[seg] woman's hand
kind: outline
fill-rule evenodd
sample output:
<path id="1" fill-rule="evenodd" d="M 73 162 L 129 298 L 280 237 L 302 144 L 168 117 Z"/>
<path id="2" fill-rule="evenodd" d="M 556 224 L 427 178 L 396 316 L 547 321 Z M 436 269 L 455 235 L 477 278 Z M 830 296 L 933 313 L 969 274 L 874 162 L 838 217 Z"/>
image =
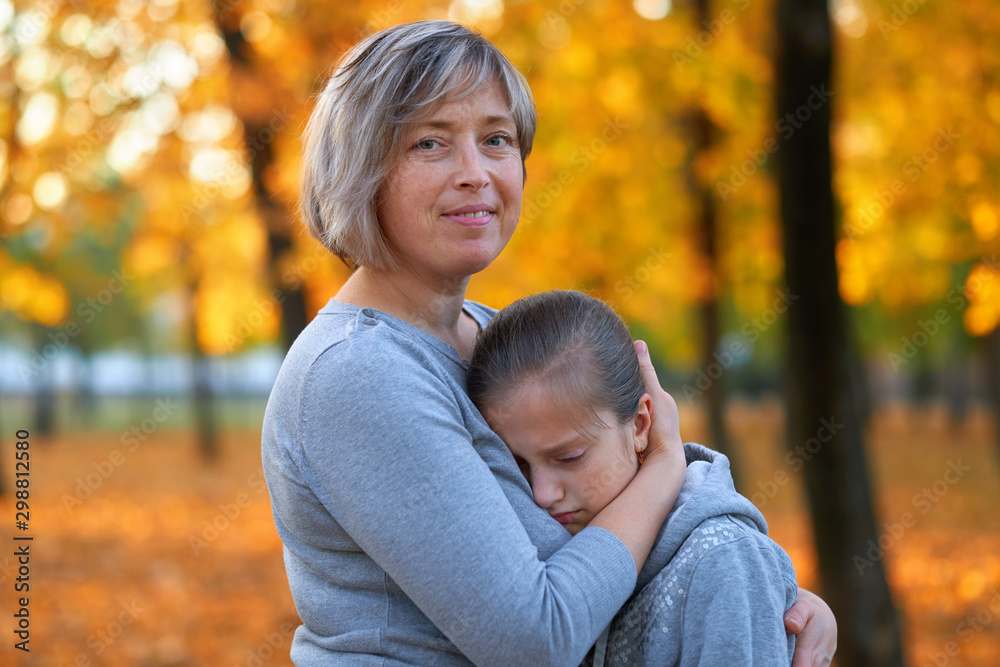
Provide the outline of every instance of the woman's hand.
<path id="1" fill-rule="evenodd" d="M 659 530 L 674 504 L 684 481 L 686 468 L 676 403 L 660 386 L 650 360 L 645 344 L 640 341 L 635 344 L 642 376 L 651 401 L 650 409 L 651 423 L 645 459 L 639 470 L 620 494 L 601 510 L 589 525 L 606 529 L 620 539 L 633 556 L 637 573 L 641 569 L 654 543 Z"/>
<path id="2" fill-rule="evenodd" d="M 798 599 L 786 613 L 784 619 L 786 631 L 796 636 L 792 667 L 826 667 L 830 665 L 837 646 L 837 626 L 835 617 L 826 603 L 816 595 L 799 587 Z"/>
<path id="3" fill-rule="evenodd" d="M 683 470 L 686 466 L 679 426 L 679 415 L 676 402 L 660 385 L 651 361 L 646 344 L 641 340 L 634 343 L 638 357 L 642 376 L 647 390 L 651 398 L 651 424 L 648 444 L 644 452 L 644 466 L 649 464 L 651 460 L 658 461 L 662 459 L 667 464 Z"/>

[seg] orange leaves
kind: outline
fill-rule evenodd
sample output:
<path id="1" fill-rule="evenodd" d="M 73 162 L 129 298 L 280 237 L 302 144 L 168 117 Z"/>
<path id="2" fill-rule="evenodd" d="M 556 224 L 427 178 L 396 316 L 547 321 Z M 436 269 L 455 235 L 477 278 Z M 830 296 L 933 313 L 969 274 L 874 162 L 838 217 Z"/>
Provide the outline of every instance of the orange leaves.
<path id="1" fill-rule="evenodd" d="M 126 252 L 125 261 L 128 271 L 142 278 L 158 273 L 176 265 L 181 257 L 180 248 L 173 240 L 161 235 L 149 234 L 136 238 Z"/>
<path id="2" fill-rule="evenodd" d="M 972 227 L 976 237 L 983 241 L 991 241 L 996 238 L 1000 230 L 1000 219 L 994 206 L 987 202 L 983 201 L 979 201 L 973 205 L 970 218 Z"/>
<path id="3" fill-rule="evenodd" d="M 1000 323 L 1000 265 L 995 254 L 974 265 L 965 282 L 965 295 L 969 300 L 969 305 L 964 314 L 963 321 L 967 331 L 974 336 L 984 336 L 993 331 Z"/>
<path id="4" fill-rule="evenodd" d="M 150 435 L 133 451 L 119 443 L 117 433 L 77 433 L 52 442 L 51 465 L 37 473 L 38 533 L 48 547 L 33 557 L 34 574 L 58 588 L 64 595 L 39 594 L 32 599 L 32 647 L 42 664 L 64 665 L 165 664 L 251 664 L 290 665 L 288 653 L 292 630 L 299 624 L 288 588 L 270 506 L 260 479 L 259 431 L 228 432 L 224 437 L 226 456 L 218 466 L 206 468 L 195 454 L 194 438 L 186 431 L 167 430 Z M 69 511 L 62 500 L 89 476 L 100 478 L 94 469 L 115 450 L 125 459 Z M 188 540 L 228 510 L 240 498 L 240 511 L 198 555 L 193 552 Z M 10 643 L 0 647 L 1 664 L 19 664 Z M 4 511 L 13 512 L 10 494 L 0 499 Z M 0 570 L 15 561 L 0 557 Z"/>

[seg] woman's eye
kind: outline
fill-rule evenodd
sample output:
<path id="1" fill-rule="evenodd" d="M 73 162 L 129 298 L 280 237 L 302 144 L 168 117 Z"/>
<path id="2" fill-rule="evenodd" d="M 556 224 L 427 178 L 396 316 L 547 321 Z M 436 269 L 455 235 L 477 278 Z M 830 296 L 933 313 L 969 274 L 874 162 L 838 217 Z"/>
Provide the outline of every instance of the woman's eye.
<path id="1" fill-rule="evenodd" d="M 488 138 L 487 141 L 488 145 L 496 147 L 513 144 L 513 139 L 510 135 L 504 134 L 498 134 Z"/>
<path id="2" fill-rule="evenodd" d="M 420 149 L 427 150 L 434 149 L 437 145 L 437 141 L 433 139 L 420 139 L 415 145 L 415 147 Z"/>

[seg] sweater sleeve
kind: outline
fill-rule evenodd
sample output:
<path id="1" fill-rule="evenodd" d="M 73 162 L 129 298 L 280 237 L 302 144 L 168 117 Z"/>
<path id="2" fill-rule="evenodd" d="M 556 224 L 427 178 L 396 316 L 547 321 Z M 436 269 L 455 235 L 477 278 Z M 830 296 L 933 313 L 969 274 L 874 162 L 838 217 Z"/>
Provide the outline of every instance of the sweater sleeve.
<path id="1" fill-rule="evenodd" d="M 787 608 L 787 585 L 782 576 L 782 566 L 773 550 L 767 549 L 748 536 L 710 549 L 700 560 L 691 577 L 683 614 L 680 664 L 684 667 L 727 667 L 731 665 L 759 665 L 763 666 L 790 665 L 794 638 L 784 630 L 783 615 Z"/>
<path id="2" fill-rule="evenodd" d="M 576 665 L 631 592 L 636 579 L 634 561 L 624 544 L 608 531 L 596 527 L 583 530 L 546 561 L 542 560 L 488 466 L 475 451 L 452 390 L 414 358 L 403 355 L 388 360 L 359 333 L 328 349 L 312 365 L 302 386 L 298 423 L 302 475 L 322 503 L 364 552 L 387 574 L 464 655 L 478 665 Z"/>

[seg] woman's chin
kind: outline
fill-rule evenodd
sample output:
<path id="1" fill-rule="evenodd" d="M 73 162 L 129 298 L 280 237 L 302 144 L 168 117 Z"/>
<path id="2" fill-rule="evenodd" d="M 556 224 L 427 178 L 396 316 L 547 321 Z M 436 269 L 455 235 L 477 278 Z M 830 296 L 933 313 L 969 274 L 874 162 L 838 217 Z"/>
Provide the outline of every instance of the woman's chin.
<path id="1" fill-rule="evenodd" d="M 491 249 L 484 249 L 476 251 L 464 253 L 455 258 L 455 272 L 457 275 L 470 276 L 480 272 L 489 267 L 499 254 L 499 252 Z"/>

